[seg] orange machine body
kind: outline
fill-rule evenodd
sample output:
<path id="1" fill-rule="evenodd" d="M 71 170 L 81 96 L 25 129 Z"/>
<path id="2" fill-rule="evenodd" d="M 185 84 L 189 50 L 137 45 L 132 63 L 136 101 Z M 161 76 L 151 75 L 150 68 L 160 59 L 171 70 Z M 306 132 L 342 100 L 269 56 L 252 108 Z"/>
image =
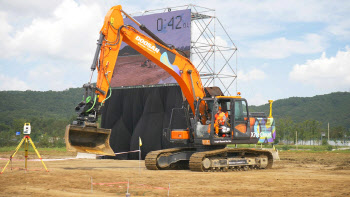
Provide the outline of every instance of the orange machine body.
<path id="1" fill-rule="evenodd" d="M 171 139 L 190 139 L 189 131 L 185 130 L 175 130 L 171 131 Z"/>

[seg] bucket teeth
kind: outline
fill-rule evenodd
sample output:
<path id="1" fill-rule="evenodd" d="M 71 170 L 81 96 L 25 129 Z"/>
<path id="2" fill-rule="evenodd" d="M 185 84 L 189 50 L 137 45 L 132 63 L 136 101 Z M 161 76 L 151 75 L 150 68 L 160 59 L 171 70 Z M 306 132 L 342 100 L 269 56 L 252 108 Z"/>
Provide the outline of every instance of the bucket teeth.
<path id="1" fill-rule="evenodd" d="M 65 136 L 66 148 L 68 151 L 72 151 L 102 155 L 106 155 L 115 156 L 114 152 L 111 148 L 109 142 L 110 135 L 111 133 L 111 129 L 107 129 L 99 128 L 97 124 L 91 124 L 83 126 L 72 125 L 68 125 L 66 128 Z"/>

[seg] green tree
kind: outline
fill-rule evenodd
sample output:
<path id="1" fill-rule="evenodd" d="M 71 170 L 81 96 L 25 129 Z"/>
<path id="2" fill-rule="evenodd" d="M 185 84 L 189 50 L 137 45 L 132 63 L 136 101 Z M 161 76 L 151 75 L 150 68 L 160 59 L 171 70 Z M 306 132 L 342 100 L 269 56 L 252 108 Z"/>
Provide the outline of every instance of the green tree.
<path id="1" fill-rule="evenodd" d="M 348 133 L 346 129 L 344 127 L 340 126 L 337 126 L 330 129 L 330 139 L 331 137 L 334 141 L 335 143 L 338 140 L 342 140 L 343 144 L 346 140 L 346 138 Z"/>
<path id="2" fill-rule="evenodd" d="M 293 136 L 294 136 L 293 134 L 295 130 L 295 124 L 292 120 L 292 119 L 288 117 L 289 118 L 282 118 L 277 120 L 276 125 L 276 134 L 277 136 L 275 137 L 280 139 L 280 141 L 283 140 L 287 141 L 287 145 L 288 144 L 294 139 Z"/>

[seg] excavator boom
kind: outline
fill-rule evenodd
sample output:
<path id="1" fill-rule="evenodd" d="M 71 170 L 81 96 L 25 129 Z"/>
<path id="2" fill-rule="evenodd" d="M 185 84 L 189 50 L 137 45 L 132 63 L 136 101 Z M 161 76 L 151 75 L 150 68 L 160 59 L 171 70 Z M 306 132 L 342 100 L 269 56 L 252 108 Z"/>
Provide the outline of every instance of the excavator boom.
<path id="1" fill-rule="evenodd" d="M 123 11 L 121 6 L 119 5 L 111 8 L 105 17 L 104 23 L 101 30 L 96 52 L 91 69 L 93 72 L 97 67 L 98 73 L 96 87 L 93 87 L 90 83 L 83 85 L 86 90 L 85 99 L 75 108 L 79 116 L 73 124 L 67 126 L 65 135 L 67 150 L 76 150 L 80 152 L 94 153 L 104 155 L 115 155 L 109 145 L 110 129 L 101 129 L 96 122 L 99 111 L 104 102 L 109 98 L 111 93 L 110 84 L 114 70 L 115 65 L 122 41 L 123 41 L 169 73 L 178 83 L 188 104 L 195 115 L 195 102 L 206 95 L 198 71 L 188 58 L 181 55 L 174 49 L 170 48 L 143 25 L 138 22 Z M 122 13 L 131 19 L 144 31 L 149 34 L 152 38 L 145 35 L 138 31 L 134 27 L 124 25 Z M 90 96 L 91 92 L 94 95 Z"/>
<path id="2" fill-rule="evenodd" d="M 120 5 L 111 8 L 107 14 L 101 32 L 104 36 L 104 40 L 101 49 L 99 62 L 100 68 L 96 87 L 106 92 L 110 86 L 109 83 L 111 80 L 120 47 L 121 41 L 123 41 L 146 57 L 169 73 L 178 83 L 185 97 L 193 112 L 195 112 L 194 107 L 194 101 L 198 98 L 203 98 L 205 95 L 204 89 L 201 81 L 199 73 L 195 67 L 190 61 L 189 59 L 179 54 L 176 50 L 164 45 L 165 43 L 156 37 L 159 42 L 141 33 L 131 26 L 125 26 L 123 22 L 122 13 L 126 13 L 122 10 Z M 144 26 L 132 18 L 140 28 L 145 30 L 154 37 L 155 35 Z M 100 95 L 98 101 L 101 102 L 107 97 L 104 95 Z M 101 94 L 98 90 L 96 93 Z"/>

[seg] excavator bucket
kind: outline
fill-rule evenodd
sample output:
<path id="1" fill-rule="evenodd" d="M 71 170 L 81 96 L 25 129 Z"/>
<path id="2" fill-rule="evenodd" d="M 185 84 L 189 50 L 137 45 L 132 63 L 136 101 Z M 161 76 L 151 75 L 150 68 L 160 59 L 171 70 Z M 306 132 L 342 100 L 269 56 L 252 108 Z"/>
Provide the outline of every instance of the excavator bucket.
<path id="1" fill-rule="evenodd" d="M 111 148 L 109 142 L 111 131 L 111 129 L 107 129 L 99 128 L 97 124 L 80 126 L 76 125 L 68 125 L 66 128 L 65 136 L 66 148 L 68 151 L 72 151 L 88 153 L 96 154 L 101 155 L 106 155 L 115 156 L 114 152 Z"/>

